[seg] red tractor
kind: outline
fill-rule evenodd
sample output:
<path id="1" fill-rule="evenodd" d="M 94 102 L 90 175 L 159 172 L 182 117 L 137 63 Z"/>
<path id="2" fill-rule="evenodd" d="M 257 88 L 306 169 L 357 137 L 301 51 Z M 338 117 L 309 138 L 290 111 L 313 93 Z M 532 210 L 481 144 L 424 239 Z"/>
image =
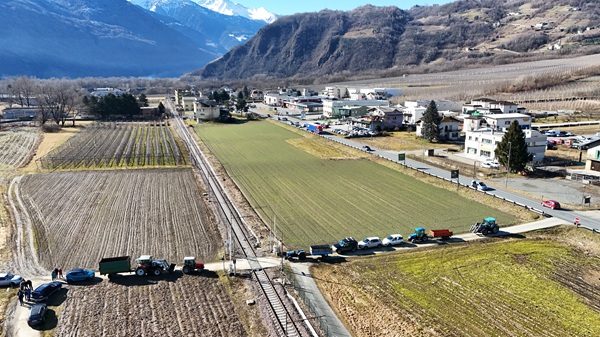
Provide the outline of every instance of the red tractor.
<path id="1" fill-rule="evenodd" d="M 184 265 L 182 269 L 183 274 L 188 274 L 195 271 L 202 272 L 204 269 L 204 263 L 202 262 L 196 262 L 195 257 L 184 257 Z"/>

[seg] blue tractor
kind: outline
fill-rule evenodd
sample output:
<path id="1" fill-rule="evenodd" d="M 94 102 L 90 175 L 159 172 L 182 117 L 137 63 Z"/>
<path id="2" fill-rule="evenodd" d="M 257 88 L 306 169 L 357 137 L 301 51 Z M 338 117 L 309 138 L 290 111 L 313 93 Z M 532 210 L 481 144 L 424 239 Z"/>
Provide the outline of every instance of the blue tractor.
<path id="1" fill-rule="evenodd" d="M 470 231 L 473 233 L 480 233 L 484 235 L 493 234 L 497 234 L 499 231 L 499 227 L 497 223 L 496 224 L 496 219 L 491 217 L 488 217 L 483 220 L 483 222 L 478 222 L 471 227 Z"/>
<path id="2" fill-rule="evenodd" d="M 410 235 L 408 239 L 409 242 L 424 242 L 428 241 L 429 237 L 428 236 L 426 232 L 425 234 L 425 229 L 421 227 L 417 228 L 415 228 L 415 233 L 411 234 Z"/>

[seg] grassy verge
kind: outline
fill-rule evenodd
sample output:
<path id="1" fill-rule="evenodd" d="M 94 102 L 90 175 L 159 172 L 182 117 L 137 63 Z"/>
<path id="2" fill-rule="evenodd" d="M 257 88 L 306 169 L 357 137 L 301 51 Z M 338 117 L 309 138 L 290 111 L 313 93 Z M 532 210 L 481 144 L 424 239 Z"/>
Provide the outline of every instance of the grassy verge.
<path id="1" fill-rule="evenodd" d="M 592 237 L 585 231 L 568 228 L 560 228 L 548 233 L 533 234 L 527 239 L 500 239 L 389 254 L 374 257 L 354 259 L 346 264 L 319 264 L 312 272 L 325 296 L 350 329 L 354 336 L 428 336 L 433 335 L 458 336 L 600 336 L 600 312 L 598 302 L 600 295 L 595 291 L 600 285 L 600 258 L 598 254 L 599 236 Z M 561 236 L 567 239 L 556 241 Z M 374 315 L 363 315 L 364 311 Z"/>

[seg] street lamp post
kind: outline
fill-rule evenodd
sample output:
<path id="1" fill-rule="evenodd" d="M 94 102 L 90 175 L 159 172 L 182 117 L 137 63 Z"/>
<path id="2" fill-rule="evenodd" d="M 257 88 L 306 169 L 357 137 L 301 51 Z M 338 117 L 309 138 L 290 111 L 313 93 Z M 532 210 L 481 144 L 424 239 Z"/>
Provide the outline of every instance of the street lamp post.
<path id="1" fill-rule="evenodd" d="M 505 187 L 507 187 L 508 183 L 508 177 L 510 169 L 510 160 L 511 154 L 512 144 L 509 140 L 509 149 L 507 163 L 507 172 L 506 176 Z"/>

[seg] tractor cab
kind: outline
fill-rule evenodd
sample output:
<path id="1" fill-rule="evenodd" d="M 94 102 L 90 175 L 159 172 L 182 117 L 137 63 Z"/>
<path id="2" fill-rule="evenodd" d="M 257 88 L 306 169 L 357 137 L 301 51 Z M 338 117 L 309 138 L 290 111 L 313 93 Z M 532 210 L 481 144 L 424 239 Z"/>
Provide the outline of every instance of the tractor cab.
<path id="1" fill-rule="evenodd" d="M 143 255 L 136 259 L 136 263 L 140 266 L 144 267 L 148 267 L 152 265 L 152 261 L 153 259 L 151 255 Z"/>
<path id="2" fill-rule="evenodd" d="M 196 261 L 195 257 L 189 256 L 188 257 L 184 257 L 184 264 L 182 270 L 184 274 L 187 274 L 193 271 L 202 271 L 204 268 L 204 263 L 202 262 L 196 262 Z"/>
<path id="3" fill-rule="evenodd" d="M 493 234 L 497 234 L 499 231 L 499 227 L 496 222 L 496 219 L 492 217 L 488 217 L 483 219 L 483 222 L 480 223 L 478 222 L 472 226 L 470 231 L 473 233 L 481 233 L 484 235 Z"/>
<path id="4" fill-rule="evenodd" d="M 423 242 L 428 240 L 428 237 L 426 233 L 425 234 L 425 229 L 421 227 L 417 227 L 419 228 L 415 228 L 415 233 L 411 234 L 408 239 L 411 242 L 416 242 L 414 241 Z"/>

